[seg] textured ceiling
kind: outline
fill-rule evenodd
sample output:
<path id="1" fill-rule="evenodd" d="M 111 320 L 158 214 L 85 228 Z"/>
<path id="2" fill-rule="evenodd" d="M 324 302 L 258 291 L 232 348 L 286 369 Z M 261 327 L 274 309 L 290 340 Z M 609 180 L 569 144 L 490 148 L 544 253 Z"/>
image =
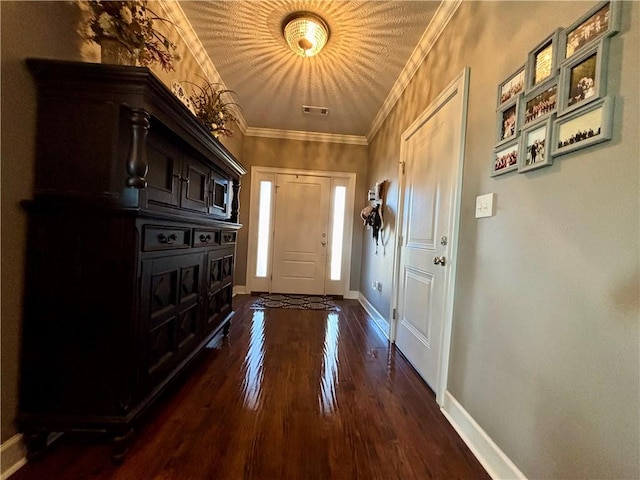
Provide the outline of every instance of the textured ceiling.
<path id="1" fill-rule="evenodd" d="M 319 1 L 274 0 L 264 1 L 181 1 L 180 5 L 226 86 L 236 92 L 247 124 L 250 128 L 259 128 L 365 136 L 369 128 L 430 22 L 439 5 L 439 1 Z M 294 11 L 309 11 L 321 16 L 328 24 L 331 32 L 328 43 L 318 55 L 310 58 L 299 57 L 289 49 L 281 33 L 283 19 Z M 302 105 L 329 107 L 329 114 L 325 117 L 302 115 Z"/>

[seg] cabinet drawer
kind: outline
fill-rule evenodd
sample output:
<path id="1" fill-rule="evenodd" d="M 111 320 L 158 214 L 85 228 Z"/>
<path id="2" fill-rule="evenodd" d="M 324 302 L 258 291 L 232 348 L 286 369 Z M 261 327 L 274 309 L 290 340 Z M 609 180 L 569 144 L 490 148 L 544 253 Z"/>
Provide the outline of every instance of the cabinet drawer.
<path id="1" fill-rule="evenodd" d="M 222 234 L 221 244 L 231 244 L 236 242 L 236 232 L 227 231 L 223 231 Z"/>
<path id="2" fill-rule="evenodd" d="M 185 228 L 154 226 L 144 226 L 144 235 L 143 250 L 146 251 L 170 249 L 190 248 L 190 228 Z"/>
<path id="3" fill-rule="evenodd" d="M 193 246 L 196 247 L 209 246 L 216 245 L 220 245 L 220 231 L 209 230 L 195 229 L 194 231 Z"/>

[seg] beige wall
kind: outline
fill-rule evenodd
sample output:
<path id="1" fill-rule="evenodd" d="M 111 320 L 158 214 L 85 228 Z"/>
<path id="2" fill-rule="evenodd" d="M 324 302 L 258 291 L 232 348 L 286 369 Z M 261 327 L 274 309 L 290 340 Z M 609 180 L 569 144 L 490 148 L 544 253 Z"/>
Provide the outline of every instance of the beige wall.
<path id="1" fill-rule="evenodd" d="M 1 440 L 5 441 L 15 433 L 14 419 L 16 411 L 17 397 L 19 336 L 22 311 L 23 271 L 26 228 L 26 217 L 19 205 L 20 200 L 31 198 L 33 187 L 33 164 L 35 129 L 35 87 L 23 61 L 25 57 L 34 56 L 72 60 L 79 60 L 79 43 L 75 34 L 76 10 L 71 4 L 60 2 L 46 4 L 31 2 L 0 2 L 1 26 L 1 69 L 2 75 L 1 98 L 1 119 L 2 191 L 1 246 L 2 250 L 1 273 L 2 282 L 1 301 L 2 354 L 1 389 Z"/>
<path id="2" fill-rule="evenodd" d="M 358 145 L 253 137 L 245 136 L 243 145 L 242 160 L 249 173 L 242 178 L 240 221 L 245 227 L 240 231 L 237 248 L 238 256 L 235 273 L 237 285 L 246 285 L 246 273 L 251 176 L 251 166 L 259 166 L 296 169 L 356 173 L 356 181 L 350 286 L 352 290 L 358 290 L 363 226 L 358 213 L 363 208 L 367 188 L 365 182 L 367 171 L 367 147 Z"/>
<path id="3" fill-rule="evenodd" d="M 556 159 L 553 166 L 524 174 L 512 173 L 491 179 L 489 175 L 494 133 L 497 85 L 526 61 L 527 53 L 557 27 L 569 25 L 595 3 L 591 2 L 464 2 L 370 146 L 368 183 L 387 176 L 395 186 L 401 133 L 425 109 L 443 87 L 467 65 L 471 68 L 468 126 L 464 169 L 458 271 L 448 389 L 505 453 L 530 478 L 639 478 L 639 252 L 639 71 L 639 3 L 630 1 L 623 4 L 622 30 L 611 42 L 607 91 L 616 96 L 613 140 Z M 377 295 L 365 287 L 376 277 L 391 278 L 393 245 L 383 256 L 375 256 L 367 241 L 363 247 L 361 290 L 382 314 L 388 312 L 391 298 L 389 290 Z M 497 216 L 480 220 L 474 218 L 475 196 L 493 191 L 497 196 Z M 391 189 L 386 217 L 392 235 L 397 189 Z"/>

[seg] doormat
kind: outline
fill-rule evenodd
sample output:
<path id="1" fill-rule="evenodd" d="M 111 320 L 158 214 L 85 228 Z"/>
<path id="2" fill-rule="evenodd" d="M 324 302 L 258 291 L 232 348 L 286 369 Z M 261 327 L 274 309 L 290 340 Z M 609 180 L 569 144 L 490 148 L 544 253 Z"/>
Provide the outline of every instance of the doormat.
<path id="1" fill-rule="evenodd" d="M 339 311 L 340 309 L 330 297 L 322 296 L 297 295 L 289 294 L 261 294 L 259 298 L 251 305 L 252 309 L 276 308 L 289 309 L 315 310 L 334 311 Z"/>

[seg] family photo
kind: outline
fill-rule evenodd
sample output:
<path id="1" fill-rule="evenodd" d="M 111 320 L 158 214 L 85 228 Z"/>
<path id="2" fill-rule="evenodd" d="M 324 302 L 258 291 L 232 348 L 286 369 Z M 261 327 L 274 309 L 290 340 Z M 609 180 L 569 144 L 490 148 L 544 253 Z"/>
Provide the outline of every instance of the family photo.
<path id="1" fill-rule="evenodd" d="M 494 173 L 504 169 L 517 165 L 518 155 L 518 145 L 513 146 L 498 152 L 496 154 L 494 165 Z"/>
<path id="2" fill-rule="evenodd" d="M 537 95 L 530 100 L 526 102 L 525 115 L 525 124 L 533 121 L 555 110 L 557 98 L 557 85 L 555 85 Z"/>
<path id="3" fill-rule="evenodd" d="M 567 35 L 567 40 L 565 58 L 572 56 L 579 49 L 590 42 L 608 29 L 609 25 L 610 4 L 608 3 L 574 30 Z"/>
<path id="4" fill-rule="evenodd" d="M 595 109 L 561 125 L 559 129 L 557 148 L 562 148 L 594 137 L 600 135 L 602 127 L 603 115 L 603 107 Z"/>
<path id="5" fill-rule="evenodd" d="M 501 139 L 503 140 L 509 138 L 515 134 L 516 126 L 516 106 L 514 105 L 503 112 L 502 119 L 502 132 Z"/>
<path id="6" fill-rule="evenodd" d="M 525 71 L 523 68 L 521 71 L 509 80 L 501 87 L 500 94 L 500 104 L 504 103 L 512 98 L 523 90 L 525 81 Z"/>
<path id="7" fill-rule="evenodd" d="M 595 53 L 571 69 L 570 78 L 569 95 L 568 104 L 569 106 L 580 102 L 592 97 L 596 94 L 596 80 L 597 54 Z"/>
<path id="8" fill-rule="evenodd" d="M 543 163 L 545 159 L 546 125 L 529 133 L 527 137 L 525 164 L 527 166 L 539 163 Z"/>

